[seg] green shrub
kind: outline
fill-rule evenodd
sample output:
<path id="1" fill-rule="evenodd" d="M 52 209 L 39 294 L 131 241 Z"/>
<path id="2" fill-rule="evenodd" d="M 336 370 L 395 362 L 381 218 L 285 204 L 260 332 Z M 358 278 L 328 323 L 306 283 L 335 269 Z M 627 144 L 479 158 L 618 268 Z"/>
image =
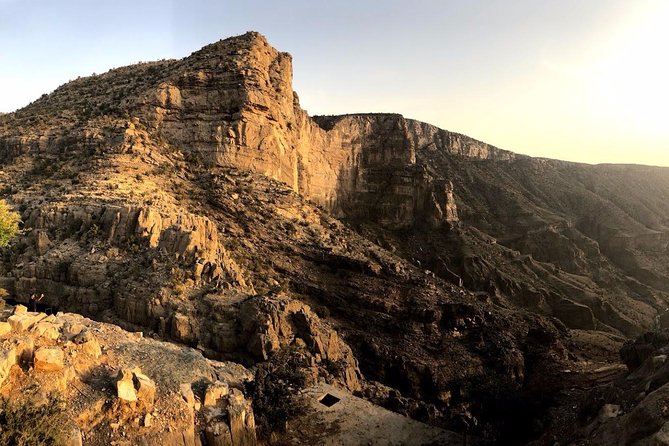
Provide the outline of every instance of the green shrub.
<path id="1" fill-rule="evenodd" d="M 268 361 L 259 365 L 256 370 L 254 380 L 247 383 L 246 394 L 251 396 L 256 424 L 261 438 L 268 438 L 274 432 L 284 432 L 288 421 L 303 414 L 306 409 L 304 403 L 295 395 L 308 384 L 308 378 L 304 372 L 309 366 L 308 358 L 291 348 L 285 348 L 278 352 Z"/>
<path id="2" fill-rule="evenodd" d="M 10 241 L 20 233 L 19 225 L 20 221 L 20 215 L 16 212 L 12 210 L 4 200 L 0 200 L 0 248 L 8 245 Z"/>

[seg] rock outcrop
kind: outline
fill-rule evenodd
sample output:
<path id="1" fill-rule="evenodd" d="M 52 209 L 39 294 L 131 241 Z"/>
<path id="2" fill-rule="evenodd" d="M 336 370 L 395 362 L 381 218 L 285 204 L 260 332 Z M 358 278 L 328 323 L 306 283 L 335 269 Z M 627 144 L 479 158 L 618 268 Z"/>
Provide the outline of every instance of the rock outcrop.
<path id="1" fill-rule="evenodd" d="M 16 329 L 2 336 L 0 352 L 0 393 L 15 405 L 44 402 L 54 395 L 66 402 L 66 412 L 71 425 L 61 427 L 63 444 L 83 444 L 100 445 L 128 442 L 135 444 L 174 444 L 188 446 L 199 444 L 200 430 L 203 437 L 208 428 L 195 423 L 198 416 L 208 417 L 175 393 L 178 386 L 175 381 L 186 381 L 188 387 L 207 381 L 225 379 L 226 390 L 230 386 L 230 395 L 224 406 L 227 416 L 220 420 L 233 435 L 230 444 L 244 446 L 255 445 L 255 429 L 252 406 L 240 389 L 253 376 L 241 365 L 208 360 L 195 350 L 132 335 L 115 326 L 91 321 L 78 315 L 60 313 L 49 317 L 53 324 L 61 327 L 57 338 L 51 339 L 40 336 L 36 326 L 28 332 Z M 104 352 L 100 358 L 85 354 L 86 345 L 94 339 L 100 343 Z M 82 344 L 68 339 L 74 326 L 89 339 Z M 27 357 L 20 351 L 27 343 L 26 338 L 34 347 Z M 65 439 L 72 430 L 77 434 L 71 439 Z M 140 370 L 145 369 L 155 380 Z M 109 395 L 112 386 L 114 396 Z"/>
<path id="2" fill-rule="evenodd" d="M 605 445 L 614 444 L 663 444 L 666 440 L 669 411 L 666 404 L 669 397 L 669 364 L 666 360 L 669 347 L 669 334 L 665 330 L 646 333 L 633 341 L 628 341 L 621 350 L 621 357 L 628 367 L 628 371 L 611 384 L 594 388 L 580 406 L 582 428 L 574 433 L 571 444 Z"/>
<path id="3" fill-rule="evenodd" d="M 246 347 L 251 354 L 259 360 L 266 360 L 283 347 L 297 342 L 303 344 L 307 351 L 313 355 L 316 364 L 331 363 L 340 365 L 339 376 L 335 376 L 350 390 L 354 391 L 360 388 L 360 375 L 357 362 L 350 348 L 339 337 L 336 332 L 330 329 L 320 322 L 318 316 L 312 313 L 310 309 L 301 302 L 281 299 L 254 298 L 244 303 L 240 310 L 240 321 L 242 329 L 242 338 L 248 340 Z"/>

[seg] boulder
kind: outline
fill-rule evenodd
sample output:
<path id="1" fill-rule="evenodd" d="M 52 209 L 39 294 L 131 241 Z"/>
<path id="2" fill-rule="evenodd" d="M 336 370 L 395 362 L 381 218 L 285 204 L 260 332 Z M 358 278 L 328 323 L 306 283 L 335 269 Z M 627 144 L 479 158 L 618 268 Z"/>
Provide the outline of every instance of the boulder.
<path id="1" fill-rule="evenodd" d="M 136 392 L 137 397 L 147 408 L 152 409 L 155 400 L 156 390 L 156 385 L 149 377 L 142 373 L 140 369 L 135 369 L 133 372 L 133 382 Z"/>
<path id="2" fill-rule="evenodd" d="M 143 407 L 149 411 L 153 410 L 156 394 L 156 385 L 149 377 L 143 374 L 138 367 L 133 370 L 125 369 L 120 370 L 117 376 L 117 395 L 119 399 L 128 402 L 139 402 Z"/>
<path id="3" fill-rule="evenodd" d="M 610 419 L 615 418 L 621 414 L 622 412 L 620 405 L 610 404 L 605 404 L 600 410 L 597 417 L 599 422 L 602 423 Z"/>
<path id="4" fill-rule="evenodd" d="M 82 433 L 80 429 L 75 425 L 72 429 L 69 435 L 64 442 L 64 446 L 82 446 L 83 442 Z"/>
<path id="5" fill-rule="evenodd" d="M 35 347 L 33 338 L 29 336 L 24 336 L 13 340 L 17 355 L 17 361 L 25 363 L 30 363 L 33 359 L 34 347 Z"/>
<path id="6" fill-rule="evenodd" d="M 658 368 L 663 365 L 666 361 L 667 359 L 667 355 L 665 354 L 660 354 L 662 355 L 657 355 L 652 358 L 653 367 Z"/>
<path id="7" fill-rule="evenodd" d="M 10 324 L 7 322 L 0 322 L 0 337 L 2 337 L 6 336 L 10 333 L 11 333 L 12 328 Z"/>
<path id="8" fill-rule="evenodd" d="M 41 337 L 46 339 L 55 340 L 59 339 L 61 333 L 60 330 L 63 324 L 57 321 L 55 317 L 50 316 L 37 323 L 32 327 L 31 332 L 37 337 Z"/>
<path id="9" fill-rule="evenodd" d="M 102 353 L 100 345 L 96 337 L 87 329 L 81 329 L 78 333 L 72 336 L 71 339 L 74 344 L 80 345 L 80 350 L 84 353 L 96 358 L 100 357 Z"/>
<path id="10" fill-rule="evenodd" d="M 205 393 L 203 405 L 206 407 L 212 406 L 216 406 L 221 398 L 228 395 L 229 391 L 229 386 L 225 383 L 217 381 L 208 386 Z"/>
<path id="11" fill-rule="evenodd" d="M 11 326 L 13 331 L 21 332 L 30 329 L 32 326 L 46 317 L 46 314 L 42 313 L 28 313 L 24 314 L 15 314 L 9 317 L 8 321 Z"/>
<path id="12" fill-rule="evenodd" d="M 47 372 L 53 372 L 62 370 L 64 367 L 64 355 L 62 349 L 55 347 L 43 347 L 36 350 L 34 356 L 34 366 L 35 370 L 39 370 Z"/>
<path id="13" fill-rule="evenodd" d="M 62 329 L 63 334 L 69 341 L 86 329 L 82 324 L 75 324 L 65 323 Z"/>
<path id="14" fill-rule="evenodd" d="M 78 345 L 80 345 L 95 339 L 94 335 L 88 329 L 84 328 L 72 337 L 72 342 Z"/>
<path id="15" fill-rule="evenodd" d="M 98 358 L 102 355 L 102 351 L 99 343 L 96 338 L 93 338 L 81 345 L 81 351 L 93 357 L 94 358 Z"/>
<path id="16" fill-rule="evenodd" d="M 117 395 L 120 400 L 127 402 L 133 402 L 137 401 L 137 395 L 133 381 L 133 375 L 132 371 L 125 369 L 119 371 L 117 378 L 116 384 L 117 390 Z"/>
<path id="17" fill-rule="evenodd" d="M 194 408 L 195 406 L 195 397 L 190 383 L 184 383 L 180 385 L 180 393 L 182 397 L 189 407 Z"/>
<path id="18" fill-rule="evenodd" d="M 20 304 L 15 306 L 13 314 L 16 315 L 23 315 L 27 314 L 28 310 L 29 309 L 25 306 Z"/>

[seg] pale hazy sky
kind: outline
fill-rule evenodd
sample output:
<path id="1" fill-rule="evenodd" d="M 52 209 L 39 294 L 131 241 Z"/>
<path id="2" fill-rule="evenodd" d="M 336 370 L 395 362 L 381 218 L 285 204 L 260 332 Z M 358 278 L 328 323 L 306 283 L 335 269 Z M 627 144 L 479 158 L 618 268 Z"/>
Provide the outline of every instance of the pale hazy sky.
<path id="1" fill-rule="evenodd" d="M 589 162 L 618 162 L 669 165 L 669 0 L 233 0 L 147 1 L 33 0 L 0 0 L 0 111 L 13 111 L 70 79 L 139 61 L 183 57 L 209 43 L 250 30 L 260 31 L 277 48 L 294 55 L 294 88 L 300 95 L 302 106 L 311 114 L 333 114 L 357 112 L 396 112 L 480 139 L 503 148 L 530 155 Z"/>

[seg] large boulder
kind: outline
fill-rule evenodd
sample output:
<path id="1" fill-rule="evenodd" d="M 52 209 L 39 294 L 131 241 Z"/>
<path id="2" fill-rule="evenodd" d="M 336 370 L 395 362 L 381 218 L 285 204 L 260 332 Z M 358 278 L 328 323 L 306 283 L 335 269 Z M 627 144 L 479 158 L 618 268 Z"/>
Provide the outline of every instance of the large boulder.
<path id="1" fill-rule="evenodd" d="M 56 340 L 60 338 L 61 334 L 61 330 L 63 323 L 56 318 L 56 317 L 52 315 L 43 319 L 37 323 L 32 327 L 31 332 L 33 334 L 37 337 L 40 337 L 51 340 Z"/>
<path id="2" fill-rule="evenodd" d="M 26 314 L 15 314 L 11 316 L 7 320 L 11 326 L 13 330 L 18 332 L 25 331 L 29 329 L 38 322 L 45 318 L 47 314 L 41 313 L 28 313 Z"/>

